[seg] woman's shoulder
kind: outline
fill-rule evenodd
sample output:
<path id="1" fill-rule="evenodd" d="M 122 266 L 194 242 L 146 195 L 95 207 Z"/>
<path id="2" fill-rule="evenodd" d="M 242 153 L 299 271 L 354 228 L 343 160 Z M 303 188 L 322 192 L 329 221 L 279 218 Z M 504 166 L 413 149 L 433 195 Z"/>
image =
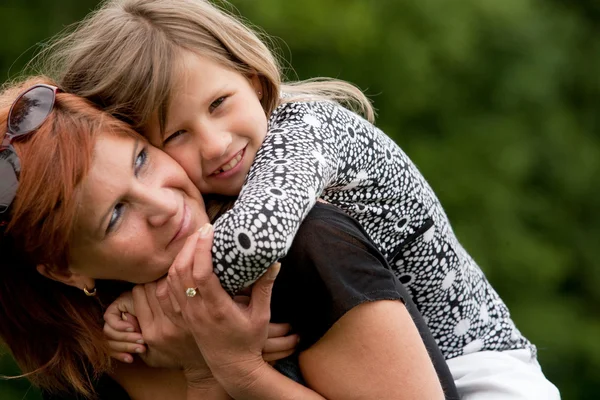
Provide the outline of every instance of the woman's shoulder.
<path id="1" fill-rule="evenodd" d="M 317 202 L 308 214 L 298 230 L 293 243 L 291 251 L 310 252 L 318 252 L 331 246 L 339 248 L 345 245 L 354 246 L 358 246 L 369 252 L 378 252 L 376 247 L 358 221 L 336 206 L 326 203 Z"/>

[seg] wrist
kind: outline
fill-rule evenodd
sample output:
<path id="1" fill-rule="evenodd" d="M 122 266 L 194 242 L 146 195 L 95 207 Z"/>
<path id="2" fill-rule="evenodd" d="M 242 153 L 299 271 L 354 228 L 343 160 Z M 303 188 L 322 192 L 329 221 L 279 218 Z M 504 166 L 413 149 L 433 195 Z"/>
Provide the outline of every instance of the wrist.
<path id="1" fill-rule="evenodd" d="M 186 400 L 230 400 L 231 398 L 228 394 L 215 380 L 215 384 L 211 386 L 201 387 L 190 386 L 188 385 L 186 393 L 187 393 Z"/>
<path id="2" fill-rule="evenodd" d="M 212 374 L 209 369 L 203 369 L 183 368 L 184 375 L 187 383 L 188 388 L 197 389 L 197 390 L 210 389 L 216 386 L 220 386 L 218 382 Z"/>
<path id="3" fill-rule="evenodd" d="M 231 368 L 221 373 L 215 373 L 215 377 L 219 384 L 234 398 L 243 398 L 254 392 L 256 388 L 273 369 L 273 368 L 261 358 L 259 360 L 248 362 L 239 368 Z"/>

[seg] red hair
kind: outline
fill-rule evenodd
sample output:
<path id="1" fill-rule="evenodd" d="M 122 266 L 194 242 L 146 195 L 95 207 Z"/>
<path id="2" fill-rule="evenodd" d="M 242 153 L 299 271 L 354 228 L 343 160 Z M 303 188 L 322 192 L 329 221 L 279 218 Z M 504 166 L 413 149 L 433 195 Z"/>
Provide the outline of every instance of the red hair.
<path id="1" fill-rule="evenodd" d="M 4 234 L 0 233 L 0 336 L 7 345 L 24 373 L 33 383 L 50 392 L 76 392 L 89 398 L 94 395 L 92 380 L 110 368 L 107 345 L 102 333 L 103 319 L 103 308 L 100 302 L 85 296 L 81 290 L 45 278 L 37 272 L 36 265 L 58 270 L 68 269 L 69 242 L 73 232 L 78 202 L 78 186 L 88 173 L 92 160 L 95 141 L 99 134 L 108 132 L 120 135 L 136 135 L 129 126 L 100 110 L 89 102 L 75 95 L 59 92 L 52 112 L 44 123 L 29 137 L 12 142 L 21 162 L 18 191 L 11 207 L 10 219 Z M 19 93 L 37 83 L 53 84 L 48 78 L 37 77 L 6 89 L 0 95 L 0 126 L 6 126 L 9 108 Z"/>

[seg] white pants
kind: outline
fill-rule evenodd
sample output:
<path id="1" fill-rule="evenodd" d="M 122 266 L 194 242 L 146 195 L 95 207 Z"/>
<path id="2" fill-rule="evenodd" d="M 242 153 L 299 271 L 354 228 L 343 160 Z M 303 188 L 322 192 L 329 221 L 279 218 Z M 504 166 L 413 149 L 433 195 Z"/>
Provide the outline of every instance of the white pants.
<path id="1" fill-rule="evenodd" d="M 461 400 L 560 400 L 559 390 L 545 377 L 537 360 L 532 358 L 528 349 L 498 352 L 490 351 L 476 352 L 448 360 L 447 363 L 455 381 Z"/>

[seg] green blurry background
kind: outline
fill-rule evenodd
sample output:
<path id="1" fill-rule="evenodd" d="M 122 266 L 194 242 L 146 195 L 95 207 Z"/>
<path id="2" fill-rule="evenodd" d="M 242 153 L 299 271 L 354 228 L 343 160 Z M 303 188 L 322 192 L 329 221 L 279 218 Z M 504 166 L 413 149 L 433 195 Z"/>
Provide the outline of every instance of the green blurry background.
<path id="1" fill-rule="evenodd" d="M 600 101 L 600 2 L 593 0 L 335 0 L 233 0 L 241 14 L 273 36 L 289 66 L 287 72 L 290 78 L 328 76 L 353 81 L 369 94 L 379 112 L 378 124 L 408 152 L 438 193 L 464 246 L 471 252 L 508 305 L 519 328 L 538 345 L 539 359 L 548 377 L 560 387 L 564 399 L 597 399 L 600 391 L 600 269 L 598 265 L 600 241 L 600 129 L 597 112 Z M 14 77 L 49 36 L 82 17 L 99 2 L 92 0 L 1 0 L 0 21 L 4 37 L 0 42 L 0 72 L 2 81 Z M 0 381 L 0 399 L 38 399 L 37 392 L 25 381 Z M 8 355 L 0 359 L 0 373 L 17 374 Z"/>

